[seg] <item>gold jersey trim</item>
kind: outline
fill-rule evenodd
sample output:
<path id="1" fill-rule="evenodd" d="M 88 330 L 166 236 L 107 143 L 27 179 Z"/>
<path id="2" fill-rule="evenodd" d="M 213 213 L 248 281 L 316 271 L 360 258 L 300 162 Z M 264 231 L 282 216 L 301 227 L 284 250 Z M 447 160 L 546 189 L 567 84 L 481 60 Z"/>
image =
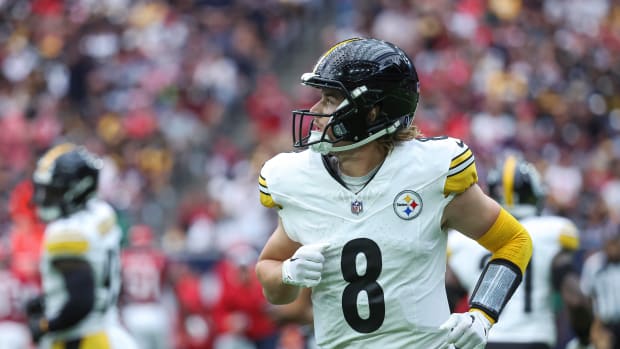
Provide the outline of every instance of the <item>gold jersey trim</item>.
<path id="1" fill-rule="evenodd" d="M 580 241 L 577 230 L 576 226 L 572 223 L 566 223 L 561 229 L 559 234 L 558 241 L 561 247 L 565 249 L 572 250 L 577 250 L 580 245 Z"/>
<path id="2" fill-rule="evenodd" d="M 444 186 L 444 195 L 448 195 L 451 193 L 461 193 L 463 192 L 478 181 L 478 177 L 475 165 L 475 156 L 469 147 L 465 146 L 465 148 L 462 152 L 451 159 L 450 165 L 448 170 L 446 182 Z"/>
<path id="3" fill-rule="evenodd" d="M 111 231 L 116 224 L 117 222 L 116 217 L 113 215 L 109 217 L 100 222 L 97 226 L 97 229 L 100 235 L 105 235 Z"/>
<path id="4" fill-rule="evenodd" d="M 66 241 L 62 242 L 54 242 L 46 243 L 45 248 L 48 253 L 52 255 L 82 255 L 89 250 L 89 245 L 88 241 Z"/>
<path id="5" fill-rule="evenodd" d="M 460 154 L 455 157 L 451 160 L 450 169 L 451 170 L 455 168 L 468 159 L 473 156 L 473 155 L 472 151 L 468 148 L 467 148 Z"/>
<path id="6" fill-rule="evenodd" d="M 266 207 L 268 208 L 272 208 L 276 207 L 278 208 L 282 208 L 281 205 L 277 204 L 273 199 L 269 191 L 266 180 L 262 175 L 259 175 L 258 182 L 259 182 L 260 200 L 261 204 Z"/>
<path id="7" fill-rule="evenodd" d="M 45 242 L 45 251 L 52 255 L 81 255 L 88 251 L 89 247 L 89 242 L 79 231 L 66 230 L 51 233 Z"/>
<path id="8" fill-rule="evenodd" d="M 105 332 L 102 331 L 87 335 L 81 339 L 77 349 L 91 349 L 95 348 L 100 349 L 111 349 L 111 345 L 108 336 Z M 65 341 L 57 341 L 52 344 L 52 349 L 68 349 Z"/>

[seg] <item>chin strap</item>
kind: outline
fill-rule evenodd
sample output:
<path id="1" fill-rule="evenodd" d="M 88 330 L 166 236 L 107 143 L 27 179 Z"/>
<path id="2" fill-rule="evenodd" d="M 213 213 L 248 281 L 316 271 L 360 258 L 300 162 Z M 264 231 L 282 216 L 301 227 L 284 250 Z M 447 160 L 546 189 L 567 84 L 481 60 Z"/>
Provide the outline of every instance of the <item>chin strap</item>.
<path id="1" fill-rule="evenodd" d="M 326 155 L 330 153 L 339 152 L 355 149 L 367 144 L 387 134 L 393 133 L 397 131 L 401 124 L 399 119 L 390 126 L 358 142 L 347 145 L 341 146 L 334 146 L 333 143 L 327 142 L 322 141 L 311 145 L 309 147 L 312 151 Z M 311 131 L 310 141 L 321 138 L 323 133 L 319 131 Z"/>

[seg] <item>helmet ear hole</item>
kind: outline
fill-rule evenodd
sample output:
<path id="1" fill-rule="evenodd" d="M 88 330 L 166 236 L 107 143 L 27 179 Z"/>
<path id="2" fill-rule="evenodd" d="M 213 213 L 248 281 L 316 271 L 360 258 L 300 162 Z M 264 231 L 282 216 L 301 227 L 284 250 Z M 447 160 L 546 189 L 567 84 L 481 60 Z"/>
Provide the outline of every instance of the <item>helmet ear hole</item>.
<path id="1" fill-rule="evenodd" d="M 367 115 L 366 120 L 366 124 L 370 125 L 374 124 L 381 116 L 381 108 L 380 104 L 382 103 L 377 103 L 370 109 Z"/>

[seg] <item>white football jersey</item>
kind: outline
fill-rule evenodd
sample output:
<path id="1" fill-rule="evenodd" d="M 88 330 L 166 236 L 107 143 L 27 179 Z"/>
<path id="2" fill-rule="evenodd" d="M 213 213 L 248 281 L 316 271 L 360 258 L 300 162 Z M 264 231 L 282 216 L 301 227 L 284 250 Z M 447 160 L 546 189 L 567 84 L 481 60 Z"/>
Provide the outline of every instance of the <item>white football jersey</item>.
<path id="1" fill-rule="evenodd" d="M 553 347 L 556 341 L 555 317 L 552 307 L 552 261 L 559 251 L 563 249 L 576 249 L 578 245 L 577 229 L 571 221 L 565 218 L 556 216 L 538 216 L 524 219 L 520 221 L 532 237 L 533 251 L 532 257 L 524 275 L 521 283 L 503 310 L 498 321 L 491 329 L 488 338 L 488 342 L 528 343 L 539 342 L 548 344 Z M 451 231 L 448 238 L 449 264 L 462 285 L 471 295 L 474 290 L 481 272 L 491 256 L 490 252 L 473 240 L 455 231 Z"/>
<path id="2" fill-rule="evenodd" d="M 54 339 L 74 338 L 105 329 L 116 320 L 116 304 L 121 283 L 120 270 L 120 252 L 121 230 L 116 221 L 116 215 L 113 209 L 106 203 L 96 199 L 89 201 L 86 208 L 67 217 L 54 221 L 47 226 L 44 239 L 42 263 L 41 267 L 43 287 L 45 295 L 45 311 L 47 319 L 56 316 L 67 299 L 67 294 L 61 274 L 53 267 L 52 263 L 55 258 L 69 257 L 84 259 L 90 264 L 94 272 L 95 288 L 95 304 L 93 310 L 81 321 L 70 329 L 53 333 Z"/>
<path id="3" fill-rule="evenodd" d="M 264 164 L 259 180 L 262 203 L 268 207 L 276 207 L 285 229 L 291 239 L 304 245 L 321 242 L 330 243 L 324 254 L 326 258 L 320 284 L 313 288 L 312 297 L 316 342 L 321 348 L 438 348 L 446 342 L 448 330 L 439 330 L 439 326 L 449 318 L 449 310 L 445 289 L 446 233 L 440 228 L 443 210 L 456 194 L 464 191 L 477 181 L 474 157 L 470 149 L 461 140 L 445 137 L 436 137 L 412 140 L 396 147 L 388 156 L 368 185 L 357 194 L 347 189 L 331 176 L 325 166 L 321 155 L 310 151 L 279 154 Z"/>

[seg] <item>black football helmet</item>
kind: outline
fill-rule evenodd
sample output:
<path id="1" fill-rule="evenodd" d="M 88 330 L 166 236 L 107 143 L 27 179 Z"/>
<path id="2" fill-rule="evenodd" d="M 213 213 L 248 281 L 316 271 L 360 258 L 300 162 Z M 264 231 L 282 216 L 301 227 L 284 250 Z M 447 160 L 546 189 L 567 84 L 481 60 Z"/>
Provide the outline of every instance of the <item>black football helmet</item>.
<path id="1" fill-rule="evenodd" d="M 411 60 L 404 51 L 390 43 L 375 39 L 353 38 L 336 44 L 320 57 L 312 72 L 303 74 L 301 78 L 302 84 L 318 88 L 326 88 L 338 90 L 344 96 L 344 100 L 333 114 L 325 114 L 313 113 L 308 110 L 293 110 L 293 144 L 297 148 L 310 146 L 314 150 L 324 153 L 352 149 L 368 143 L 386 134 L 394 133 L 399 129 L 411 127 L 418 101 L 419 93 L 419 82 L 416 70 Z M 325 117 L 330 118 L 322 132 L 313 131 L 313 122 L 315 117 Z M 370 123 L 367 117 L 370 111 L 376 105 L 380 105 L 380 115 Z M 350 140 L 351 145 L 334 147 L 333 143 Z"/>
<path id="2" fill-rule="evenodd" d="M 53 147 L 40 158 L 33 176 L 34 188 L 34 201 L 37 207 L 37 212 L 40 218 L 47 222 L 69 215 L 84 208 L 86 204 L 96 193 L 98 186 L 98 177 L 103 161 L 83 148 L 67 142 Z"/>
<path id="3" fill-rule="evenodd" d="M 540 214 L 544 204 L 545 192 L 538 172 L 533 165 L 513 155 L 509 155 L 499 167 L 490 171 L 487 178 L 487 182 L 489 195 L 499 203 L 516 218 L 523 218 Z"/>

